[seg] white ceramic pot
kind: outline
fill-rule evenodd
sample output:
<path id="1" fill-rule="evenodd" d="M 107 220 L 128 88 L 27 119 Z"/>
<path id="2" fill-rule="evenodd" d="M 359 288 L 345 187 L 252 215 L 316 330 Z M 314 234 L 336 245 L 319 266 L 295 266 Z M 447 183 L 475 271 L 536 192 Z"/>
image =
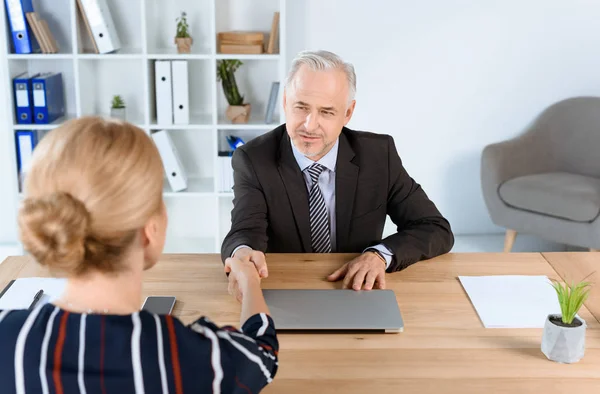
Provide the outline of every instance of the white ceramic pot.
<path id="1" fill-rule="evenodd" d="M 114 118 L 120 119 L 124 121 L 126 120 L 126 108 L 111 108 L 111 117 Z"/>
<path id="2" fill-rule="evenodd" d="M 585 349 L 586 322 L 581 319 L 575 318 L 574 322 L 577 321 L 581 323 L 579 326 L 573 327 L 560 326 L 551 320 L 557 319 L 560 320 L 560 315 L 549 315 L 546 320 L 544 328 L 541 349 L 548 359 L 554 361 L 561 363 L 573 363 L 577 362 L 583 358 Z"/>

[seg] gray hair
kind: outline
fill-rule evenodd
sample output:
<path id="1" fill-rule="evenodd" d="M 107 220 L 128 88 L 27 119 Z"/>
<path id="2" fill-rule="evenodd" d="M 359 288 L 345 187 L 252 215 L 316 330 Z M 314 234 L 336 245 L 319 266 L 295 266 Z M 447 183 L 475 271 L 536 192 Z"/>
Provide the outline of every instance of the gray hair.
<path id="1" fill-rule="evenodd" d="M 351 63 L 344 62 L 339 56 L 331 52 L 323 50 L 318 50 L 316 51 L 303 51 L 299 53 L 292 62 L 290 70 L 287 77 L 285 86 L 288 90 L 295 75 L 302 65 L 307 65 L 312 71 L 320 71 L 333 69 L 337 69 L 343 71 L 347 78 L 349 89 L 349 95 L 348 104 L 354 99 L 356 92 L 356 77 L 354 67 Z"/>

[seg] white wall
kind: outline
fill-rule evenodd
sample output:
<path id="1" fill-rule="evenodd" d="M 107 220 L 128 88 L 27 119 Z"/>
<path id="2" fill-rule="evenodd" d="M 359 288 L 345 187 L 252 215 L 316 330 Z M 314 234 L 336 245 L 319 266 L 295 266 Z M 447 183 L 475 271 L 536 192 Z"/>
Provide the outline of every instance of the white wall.
<path id="1" fill-rule="evenodd" d="M 288 2 L 288 58 L 303 49 L 327 49 L 335 52 L 354 64 L 357 72 L 357 107 L 350 127 L 393 135 L 405 166 L 447 217 L 458 234 L 502 232 L 490 222 L 480 190 L 480 153 L 486 144 L 516 136 L 543 109 L 557 100 L 577 95 L 600 95 L 600 3 L 596 0 L 506 0 L 502 1 L 432 0 L 411 1 L 405 0 L 307 0 L 300 2 Z"/>

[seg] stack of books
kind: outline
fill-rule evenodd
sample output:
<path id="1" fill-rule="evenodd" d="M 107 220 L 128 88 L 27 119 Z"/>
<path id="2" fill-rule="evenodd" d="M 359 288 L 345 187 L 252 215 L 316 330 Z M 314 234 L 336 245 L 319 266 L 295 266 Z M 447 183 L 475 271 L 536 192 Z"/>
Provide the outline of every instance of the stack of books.
<path id="1" fill-rule="evenodd" d="M 258 31 L 228 31 L 218 33 L 217 39 L 217 44 L 219 49 L 219 53 L 226 54 L 264 54 L 262 53 L 273 54 L 278 53 L 279 30 L 280 12 L 274 12 L 272 22 L 271 30 L 268 36 L 268 43 L 265 39 L 265 33 Z"/>
<path id="2" fill-rule="evenodd" d="M 41 49 L 44 54 L 53 54 L 59 52 L 59 48 L 57 43 L 53 35 L 48 26 L 47 22 L 38 16 L 37 12 L 26 12 L 26 18 L 33 33 Z"/>
<path id="3" fill-rule="evenodd" d="M 230 31 L 226 32 L 222 32 L 218 33 L 218 38 L 219 52 L 225 54 L 262 54 L 264 51 L 264 44 L 265 36 L 263 32 L 251 31 Z"/>

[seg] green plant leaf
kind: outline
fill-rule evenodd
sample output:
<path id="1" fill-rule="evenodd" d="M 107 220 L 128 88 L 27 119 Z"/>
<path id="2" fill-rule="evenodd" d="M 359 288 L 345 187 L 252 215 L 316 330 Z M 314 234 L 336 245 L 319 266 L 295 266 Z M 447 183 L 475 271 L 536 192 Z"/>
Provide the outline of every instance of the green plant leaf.
<path id="1" fill-rule="evenodd" d="M 182 11 L 180 17 L 176 18 L 177 24 L 176 38 L 186 38 L 190 37 L 189 32 L 189 26 L 187 20 L 187 15 L 185 11 Z"/>
<path id="2" fill-rule="evenodd" d="M 571 324 L 581 307 L 587 299 L 590 291 L 591 283 L 584 280 L 588 277 L 577 283 L 572 283 L 570 284 L 566 283 L 562 284 L 556 280 L 551 279 L 552 285 L 556 292 L 561 310 L 561 318 L 563 323 L 567 324 Z"/>
<path id="3" fill-rule="evenodd" d="M 222 59 L 217 61 L 217 80 L 221 83 L 225 97 L 230 105 L 243 105 L 244 101 L 243 95 L 240 94 L 235 77 L 235 73 L 243 63 L 238 59 Z"/>
<path id="4" fill-rule="evenodd" d="M 111 104 L 112 109 L 113 108 L 125 108 L 125 103 L 123 99 L 120 95 L 114 95 Z"/>

